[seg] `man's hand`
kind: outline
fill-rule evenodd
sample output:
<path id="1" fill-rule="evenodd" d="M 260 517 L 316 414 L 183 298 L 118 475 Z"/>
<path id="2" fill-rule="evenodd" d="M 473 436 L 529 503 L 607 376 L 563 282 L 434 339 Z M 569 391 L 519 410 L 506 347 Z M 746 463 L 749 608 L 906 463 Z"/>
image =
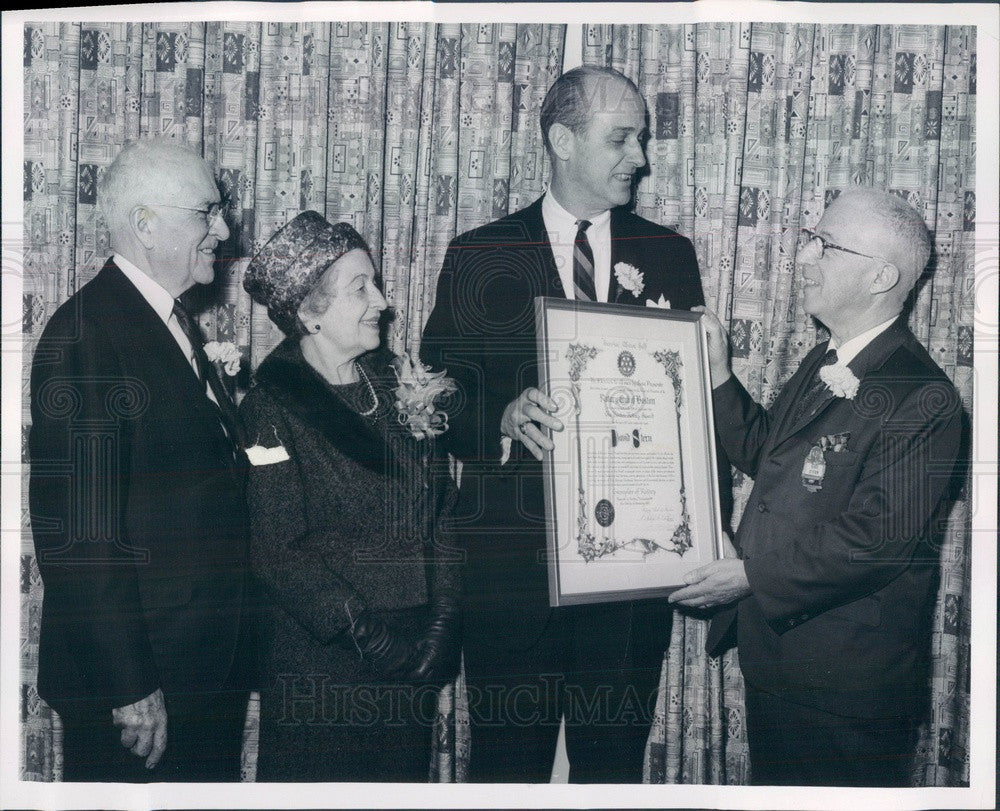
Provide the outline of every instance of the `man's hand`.
<path id="1" fill-rule="evenodd" d="M 731 370 L 729 364 L 729 346 L 728 337 L 724 328 L 717 316 L 703 305 L 691 307 L 691 310 L 702 314 L 702 320 L 707 334 L 710 371 L 713 389 L 719 387 L 731 376 Z"/>
<path id="2" fill-rule="evenodd" d="M 167 716 L 162 692 L 159 688 L 154 692 L 135 703 L 111 710 L 114 724 L 122 728 L 121 744 L 135 755 L 147 758 L 145 763 L 146 769 L 152 769 L 160 760 L 166 748 L 167 742 Z"/>
<path id="3" fill-rule="evenodd" d="M 750 594 L 751 590 L 745 572 L 743 561 L 738 559 L 736 550 L 727 537 L 724 542 L 724 558 L 689 572 L 684 578 L 685 586 L 670 595 L 669 602 L 690 608 L 707 609 L 732 603 Z"/>
<path id="4" fill-rule="evenodd" d="M 558 406 L 553 400 L 536 388 L 528 388 L 515 400 L 509 403 L 505 409 L 501 421 L 501 433 L 521 442 L 538 460 L 542 460 L 543 452 L 553 450 L 554 444 L 543 432 L 541 425 L 555 431 L 563 431 L 563 423 L 558 419 L 549 415 L 557 410 Z"/>

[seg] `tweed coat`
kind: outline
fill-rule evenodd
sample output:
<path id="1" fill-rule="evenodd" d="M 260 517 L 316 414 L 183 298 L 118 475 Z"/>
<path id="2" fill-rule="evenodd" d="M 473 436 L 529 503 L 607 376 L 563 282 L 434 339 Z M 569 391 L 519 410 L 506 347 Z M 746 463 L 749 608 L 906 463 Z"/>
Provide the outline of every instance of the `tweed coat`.
<path id="1" fill-rule="evenodd" d="M 250 442 L 262 447 L 285 449 L 286 460 L 251 466 L 248 476 L 248 499 L 251 523 L 251 567 L 272 599 L 270 671 L 322 672 L 323 662 L 358 653 L 345 632 L 361 611 L 388 612 L 425 606 L 437 596 L 457 594 L 461 560 L 456 550 L 448 548 L 447 521 L 456 492 L 445 465 L 435 463 L 435 449 L 424 440 L 418 443 L 395 419 L 394 378 L 388 364 L 392 356 L 381 350 L 360 359 L 379 395 L 380 409 L 370 420 L 347 408 L 329 385 L 303 360 L 297 339 L 289 338 L 273 351 L 256 372 L 257 383 L 239 406 Z"/>

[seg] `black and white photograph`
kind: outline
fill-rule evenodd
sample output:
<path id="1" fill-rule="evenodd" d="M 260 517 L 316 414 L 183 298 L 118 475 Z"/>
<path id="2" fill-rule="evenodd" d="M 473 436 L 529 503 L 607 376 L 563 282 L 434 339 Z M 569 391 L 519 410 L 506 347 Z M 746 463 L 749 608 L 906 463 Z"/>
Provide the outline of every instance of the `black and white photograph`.
<path id="1" fill-rule="evenodd" d="M 3 432 L 0 645 L 0 806 L 14 808 L 638 807 L 691 808 L 991 808 L 996 806 L 998 263 L 1000 8 L 990 3 L 710 3 L 183 3 L 3 11 Z"/>

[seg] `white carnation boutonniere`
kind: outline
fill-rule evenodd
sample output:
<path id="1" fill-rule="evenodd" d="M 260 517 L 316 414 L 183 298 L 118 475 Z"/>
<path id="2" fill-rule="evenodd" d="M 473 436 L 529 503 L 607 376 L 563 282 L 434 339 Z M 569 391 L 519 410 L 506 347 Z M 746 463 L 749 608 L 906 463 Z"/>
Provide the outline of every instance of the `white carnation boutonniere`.
<path id="1" fill-rule="evenodd" d="M 239 350 L 233 342 L 226 342 L 210 341 L 205 344 L 204 350 L 209 362 L 218 363 L 228 376 L 233 377 L 239 373 L 241 361 L 241 355 Z"/>
<path id="2" fill-rule="evenodd" d="M 393 359 L 392 366 L 399 383 L 395 391 L 399 423 L 408 428 L 417 440 L 438 436 L 448 429 L 448 414 L 436 406 L 437 399 L 458 389 L 454 380 L 445 376 L 445 371 L 431 372 L 429 367 L 412 358 L 405 352 Z"/>
<path id="3" fill-rule="evenodd" d="M 634 297 L 638 298 L 644 289 L 644 275 L 639 269 L 632 265 L 625 262 L 617 262 L 614 267 L 614 271 L 617 282 L 624 290 L 628 290 Z"/>
<path id="4" fill-rule="evenodd" d="M 654 301 L 651 299 L 647 299 L 645 303 L 647 307 L 670 309 L 672 304 L 661 294 L 658 301 Z"/>
<path id="5" fill-rule="evenodd" d="M 853 373 L 847 365 L 840 363 L 821 367 L 819 371 L 819 378 L 830 390 L 835 396 L 853 400 L 859 388 L 859 380 Z"/>

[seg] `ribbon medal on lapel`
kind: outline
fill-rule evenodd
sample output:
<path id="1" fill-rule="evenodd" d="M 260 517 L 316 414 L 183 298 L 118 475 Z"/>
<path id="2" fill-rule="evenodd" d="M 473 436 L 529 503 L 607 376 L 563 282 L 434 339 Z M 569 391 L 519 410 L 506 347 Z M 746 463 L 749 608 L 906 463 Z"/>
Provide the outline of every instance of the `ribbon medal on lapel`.
<path id="1" fill-rule="evenodd" d="M 828 451 L 836 453 L 844 450 L 850 437 L 849 431 L 841 433 L 821 436 L 811 448 L 804 462 L 801 475 L 803 486 L 810 492 L 816 492 L 822 489 L 822 484 L 826 469 L 825 452 Z"/>

